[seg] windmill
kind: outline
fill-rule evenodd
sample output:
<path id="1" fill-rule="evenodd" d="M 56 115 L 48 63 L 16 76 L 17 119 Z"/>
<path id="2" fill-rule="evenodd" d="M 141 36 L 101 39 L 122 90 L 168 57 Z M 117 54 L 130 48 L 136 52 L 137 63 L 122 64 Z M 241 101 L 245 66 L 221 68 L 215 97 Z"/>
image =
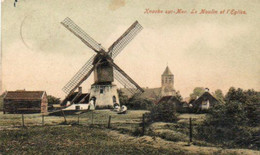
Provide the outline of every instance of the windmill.
<path id="1" fill-rule="evenodd" d="M 114 78 L 125 87 L 127 88 L 127 90 L 133 94 L 140 94 L 145 91 L 131 78 L 117 65 L 113 61 L 114 59 L 126 46 L 142 29 L 142 26 L 136 21 L 109 47 L 107 51 L 97 42 L 92 38 L 77 25 L 69 18 L 67 17 L 60 23 L 70 31 L 76 36 L 86 45 L 93 50 L 96 54 L 93 55 L 83 66 L 62 89 L 69 97 L 76 89 L 81 87 L 80 86 L 83 82 L 88 79 L 92 72 L 94 72 L 94 84 L 91 85 L 90 94 L 90 99 L 94 98 L 96 106 L 102 107 L 109 106 L 113 106 L 114 103 L 119 103 L 117 88 L 115 84 L 113 84 Z"/>

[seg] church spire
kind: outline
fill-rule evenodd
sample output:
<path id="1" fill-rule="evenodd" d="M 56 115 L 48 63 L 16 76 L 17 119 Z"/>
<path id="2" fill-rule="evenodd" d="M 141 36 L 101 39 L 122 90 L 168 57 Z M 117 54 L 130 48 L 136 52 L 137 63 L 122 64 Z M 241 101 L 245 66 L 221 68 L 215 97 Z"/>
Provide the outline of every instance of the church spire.
<path id="1" fill-rule="evenodd" d="M 165 70 L 162 75 L 173 75 L 168 66 L 168 64 Z"/>
<path id="2" fill-rule="evenodd" d="M 174 77 L 167 64 L 167 66 L 161 77 L 161 95 L 164 96 L 173 96 L 174 94 Z"/>

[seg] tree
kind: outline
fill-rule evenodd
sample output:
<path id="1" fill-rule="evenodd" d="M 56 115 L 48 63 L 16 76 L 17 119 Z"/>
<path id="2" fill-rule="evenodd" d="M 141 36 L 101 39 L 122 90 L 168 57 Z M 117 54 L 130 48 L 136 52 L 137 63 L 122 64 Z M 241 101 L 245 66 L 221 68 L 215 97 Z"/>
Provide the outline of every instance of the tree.
<path id="1" fill-rule="evenodd" d="M 245 103 L 246 101 L 246 97 L 242 89 L 240 88 L 236 89 L 233 87 L 231 87 L 225 96 L 225 102 L 237 101 L 241 103 Z"/>
<path id="2" fill-rule="evenodd" d="M 119 101 L 121 105 L 123 105 L 127 104 L 128 100 L 128 96 L 124 94 L 122 90 L 118 90 Z"/>
<path id="3" fill-rule="evenodd" d="M 61 102 L 60 98 L 55 97 L 51 95 L 48 95 L 47 97 L 48 101 L 48 105 L 60 104 Z"/>
<path id="4" fill-rule="evenodd" d="M 247 117 L 249 121 L 248 120 L 248 125 L 253 126 L 260 124 L 260 119 L 259 110 L 258 112 L 260 105 L 260 92 L 258 92 L 252 89 L 246 90 L 244 90 L 240 88 L 236 89 L 233 87 L 231 87 L 225 96 L 225 99 L 224 99 L 226 103 L 234 102 L 238 102 L 242 104 L 245 108 L 245 110 L 247 113 Z"/>
<path id="5" fill-rule="evenodd" d="M 5 94 L 4 92 L 1 96 L 0 94 L 0 111 L 4 110 L 3 109 L 3 98 Z"/>
<path id="6" fill-rule="evenodd" d="M 176 93 L 176 98 L 180 101 L 184 100 L 183 99 L 183 98 L 178 90 Z"/>
<path id="7" fill-rule="evenodd" d="M 224 96 L 222 90 L 219 89 L 215 90 L 215 91 L 213 95 L 216 99 L 222 103 L 224 103 Z"/>
<path id="8" fill-rule="evenodd" d="M 228 145 L 230 146 L 245 145 L 249 145 L 249 141 L 253 138 L 251 133 L 249 131 L 248 133 L 247 124 L 248 122 L 247 113 L 245 110 L 245 108 L 241 103 L 232 101 L 227 104 L 219 104 L 212 108 L 207 115 L 206 119 L 197 129 L 199 137 L 204 140 L 215 143 Z"/>
<path id="9" fill-rule="evenodd" d="M 225 96 L 224 101 L 225 99 L 225 104 L 219 104 L 210 109 L 205 120 L 198 128 L 198 132 L 200 137 L 205 140 L 212 142 L 220 143 L 231 146 L 244 146 L 251 147 L 260 148 L 259 142 L 255 140 L 259 138 L 260 129 L 254 127 L 259 126 L 260 122 L 259 107 L 260 109 L 260 93 L 252 89 L 246 90 L 239 88 L 238 89 L 231 87 Z"/>
<path id="10" fill-rule="evenodd" d="M 126 104 L 129 109 L 143 110 L 147 110 L 151 108 L 152 107 L 154 103 L 150 100 L 148 99 L 142 98 L 138 95 L 134 95 L 130 98 L 129 99 Z"/>
<path id="11" fill-rule="evenodd" d="M 202 87 L 196 87 L 195 89 L 194 87 L 193 93 L 190 94 L 190 97 L 191 99 L 195 99 L 200 96 L 205 92 L 205 89 Z"/>
<path id="12" fill-rule="evenodd" d="M 176 108 L 174 104 L 167 102 L 163 102 L 161 103 L 156 105 L 152 107 L 149 113 L 146 113 L 147 123 L 150 124 L 154 122 L 176 122 L 178 119 L 176 112 Z"/>

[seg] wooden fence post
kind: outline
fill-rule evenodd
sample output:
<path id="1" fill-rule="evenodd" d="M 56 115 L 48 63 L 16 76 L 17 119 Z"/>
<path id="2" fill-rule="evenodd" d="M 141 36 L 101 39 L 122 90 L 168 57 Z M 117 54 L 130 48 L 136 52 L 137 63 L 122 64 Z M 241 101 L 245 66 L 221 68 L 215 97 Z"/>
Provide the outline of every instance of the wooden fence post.
<path id="1" fill-rule="evenodd" d="M 189 143 L 192 143 L 192 120 L 190 116 L 189 121 L 189 132 L 190 130 L 189 139 Z"/>
<path id="2" fill-rule="evenodd" d="M 146 134 L 145 133 L 145 115 L 143 113 L 142 122 L 142 135 Z"/>
<path id="3" fill-rule="evenodd" d="M 22 126 L 24 127 L 25 126 L 24 123 L 24 114 L 22 112 Z"/>
<path id="4" fill-rule="evenodd" d="M 44 126 L 44 114 L 42 114 L 42 126 Z"/>
<path id="5" fill-rule="evenodd" d="M 93 124 L 93 109 L 92 111 L 92 126 Z"/>
<path id="6" fill-rule="evenodd" d="M 80 124 L 79 120 L 80 118 L 80 114 L 78 114 L 78 126 Z"/>
<path id="7" fill-rule="evenodd" d="M 108 124 L 108 128 L 110 128 L 111 118 L 111 116 L 109 116 Z"/>

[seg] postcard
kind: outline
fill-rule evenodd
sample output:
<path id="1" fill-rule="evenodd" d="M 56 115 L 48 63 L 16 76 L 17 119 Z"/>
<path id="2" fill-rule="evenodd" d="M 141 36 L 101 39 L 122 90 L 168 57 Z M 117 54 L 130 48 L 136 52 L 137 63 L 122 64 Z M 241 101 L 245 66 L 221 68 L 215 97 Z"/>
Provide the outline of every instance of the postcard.
<path id="1" fill-rule="evenodd" d="M 256 0 L 245 1 L 241 0 L 233 1 L 196 0 L 192 1 L 164 0 L 102 0 L 98 1 L 84 0 L 71 1 L 67 0 L 1 0 L 1 74 L 0 127 L 0 154 L 162 154 L 260 154 L 260 52 L 260 14 L 258 10 L 260 2 Z"/>

